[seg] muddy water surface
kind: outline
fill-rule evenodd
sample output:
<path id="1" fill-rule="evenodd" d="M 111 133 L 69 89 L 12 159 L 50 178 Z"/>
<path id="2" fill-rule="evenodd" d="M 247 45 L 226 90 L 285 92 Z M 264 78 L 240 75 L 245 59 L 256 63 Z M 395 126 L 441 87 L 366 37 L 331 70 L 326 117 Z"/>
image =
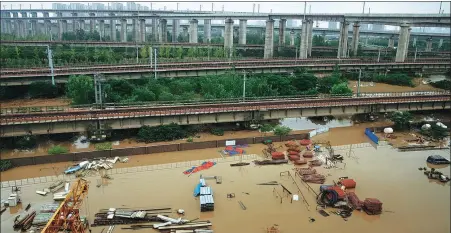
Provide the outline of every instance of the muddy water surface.
<path id="1" fill-rule="evenodd" d="M 348 176 L 357 181 L 356 193 L 362 200 L 368 197 L 377 198 L 382 201 L 385 212 L 378 216 L 371 216 L 355 211 L 348 221 L 344 221 L 341 217 L 334 215 L 323 217 L 316 212 L 315 195 L 311 192 L 296 178 L 300 191 L 289 177 L 280 177 L 280 172 L 291 170 L 294 165 L 283 165 L 260 167 L 252 165 L 245 167 L 231 167 L 226 163 L 221 163 L 209 169 L 188 177 L 181 172 L 187 168 L 181 168 L 113 175 L 113 179 L 107 186 L 95 187 L 97 177 L 87 178 L 91 183 L 88 196 L 82 209 L 82 213 L 88 215 L 91 223 L 96 212 L 100 209 L 112 207 L 146 208 L 171 207 L 175 210 L 181 208 L 185 210 L 187 219 L 199 218 L 212 221 L 215 232 L 220 233 L 240 232 L 253 233 L 262 233 L 266 227 L 278 224 L 282 233 L 309 232 L 378 233 L 382 232 L 399 233 L 450 232 L 450 189 L 448 184 L 444 185 L 429 181 L 417 168 L 426 166 L 425 159 L 431 152 L 398 152 L 388 147 L 354 149 L 351 158 L 346 155 L 347 149 L 338 152 L 345 156 L 346 166 L 345 170 L 317 168 L 318 172 L 327 176 L 326 183 L 330 184 L 339 177 Z M 207 181 L 215 193 L 215 212 L 201 213 L 199 209 L 199 200 L 192 195 L 194 187 L 198 181 L 200 173 L 206 176 L 220 175 L 223 179 L 223 184 L 217 184 L 212 180 Z M 290 202 L 287 196 L 281 199 L 275 196 L 274 188 L 282 195 L 282 187 L 259 186 L 255 183 L 277 181 L 283 184 L 293 193 L 302 193 L 309 204 L 309 208 L 301 201 Z M 22 187 L 22 197 L 25 202 L 30 202 L 35 206 L 50 201 L 51 197 L 42 197 L 35 194 L 35 190 L 44 186 L 35 185 Z M 1 232 L 11 232 L 11 222 L 14 215 L 5 212 L 2 216 Z M 449 158 L 449 151 L 433 152 Z M 114 233 L 128 232 L 117 225 Z M 91 232 L 100 233 L 104 227 L 94 227 Z M 226 197 L 227 193 L 235 193 L 236 197 L 232 200 Z M 242 211 L 237 201 L 242 201 L 247 209 Z M 319 185 L 311 184 L 312 188 L 317 192 Z M 449 175 L 449 167 L 440 170 Z M 314 218 L 315 222 L 309 222 L 309 217 Z"/>

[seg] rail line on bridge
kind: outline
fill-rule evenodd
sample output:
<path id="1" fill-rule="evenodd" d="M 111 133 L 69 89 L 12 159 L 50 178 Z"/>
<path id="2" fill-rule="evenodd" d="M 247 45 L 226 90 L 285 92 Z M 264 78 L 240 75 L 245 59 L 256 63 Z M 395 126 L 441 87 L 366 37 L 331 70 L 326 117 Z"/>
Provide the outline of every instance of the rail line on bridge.
<path id="1" fill-rule="evenodd" d="M 403 66 L 407 68 L 410 66 L 418 66 L 417 68 L 428 65 L 439 65 L 450 66 L 449 60 L 432 60 L 413 62 L 381 62 L 354 60 L 337 62 L 337 59 L 329 60 L 306 60 L 262 61 L 256 61 L 248 62 L 244 61 L 236 62 L 208 63 L 174 64 L 168 63 L 162 66 L 157 65 L 156 72 L 187 71 L 199 71 L 236 69 L 246 69 L 251 70 L 261 68 L 284 68 L 305 67 L 307 68 L 320 66 L 333 67 L 338 62 L 340 67 L 357 66 L 365 67 L 370 66 L 384 67 L 385 66 Z M 155 68 L 148 65 L 127 65 L 107 66 L 85 67 L 74 67 L 58 68 L 54 73 L 55 76 L 83 75 L 88 75 L 98 73 L 110 74 L 127 73 L 139 73 L 154 72 Z M 6 81 L 9 78 L 35 77 L 50 76 L 49 69 L 41 69 L 35 70 L 31 69 L 19 70 L 2 70 L 0 73 L 0 78 Z"/>
<path id="2" fill-rule="evenodd" d="M 299 109 L 325 107 L 373 105 L 384 104 L 418 103 L 427 102 L 445 102 L 450 101 L 451 96 L 449 92 L 432 92 L 429 94 L 419 94 L 393 93 L 385 96 L 371 96 L 365 95 L 361 97 L 318 98 L 287 98 L 267 100 L 256 100 L 244 102 L 224 103 L 215 103 L 192 105 L 156 106 L 129 107 L 109 109 L 86 109 L 68 108 L 60 112 L 52 112 L 19 114 L 15 113 L 9 114 L 2 114 L 1 125 L 27 124 L 38 123 L 46 123 L 68 121 L 100 120 L 144 117 L 173 116 L 221 113 L 228 112 L 237 112 Z"/>

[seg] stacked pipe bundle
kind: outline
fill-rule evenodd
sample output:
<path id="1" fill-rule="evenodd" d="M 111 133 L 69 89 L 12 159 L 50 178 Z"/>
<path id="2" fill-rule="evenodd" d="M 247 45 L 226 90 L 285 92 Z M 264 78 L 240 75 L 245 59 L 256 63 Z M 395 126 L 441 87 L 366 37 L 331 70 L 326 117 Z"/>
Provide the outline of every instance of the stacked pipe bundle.
<path id="1" fill-rule="evenodd" d="M 313 151 L 305 150 L 302 152 L 302 156 L 305 158 L 312 158 L 314 156 L 314 152 Z"/>
<path id="2" fill-rule="evenodd" d="M 299 175 L 303 176 L 305 175 L 309 175 L 316 174 L 316 170 L 311 168 L 297 168 L 295 169 L 299 174 Z"/>
<path id="3" fill-rule="evenodd" d="M 287 148 L 288 155 L 299 155 L 300 151 L 301 151 L 300 149 L 300 145 L 295 141 L 290 141 L 285 144 L 285 145 Z"/>
<path id="4" fill-rule="evenodd" d="M 374 215 L 381 214 L 382 210 L 382 202 L 375 198 L 366 198 L 363 203 L 363 209 L 366 213 L 370 215 Z"/>
<path id="5" fill-rule="evenodd" d="M 314 174 L 310 175 L 306 175 L 302 176 L 302 178 L 301 179 L 306 182 L 314 183 L 319 184 L 323 184 L 325 181 L 325 176 L 320 174 Z"/>
<path id="6" fill-rule="evenodd" d="M 354 192 L 348 192 L 347 195 L 348 199 L 350 203 L 353 208 L 353 209 L 360 210 L 361 210 L 362 206 L 363 206 L 363 202 L 361 201 L 360 200 Z"/>
<path id="7" fill-rule="evenodd" d="M 284 160 L 285 158 L 285 154 L 283 152 L 279 152 L 275 151 L 277 152 L 272 152 L 271 155 L 273 160 Z"/>
<path id="8" fill-rule="evenodd" d="M 294 161 L 293 163 L 296 165 L 303 165 L 307 163 L 308 162 L 304 159 L 299 158 L 299 159 Z"/>
<path id="9" fill-rule="evenodd" d="M 321 166 L 322 165 L 322 161 L 317 159 L 315 160 L 309 161 L 309 165 L 312 166 Z"/>
<path id="10" fill-rule="evenodd" d="M 306 146 L 312 144 L 311 140 L 305 139 L 300 140 L 299 142 L 301 145 Z"/>

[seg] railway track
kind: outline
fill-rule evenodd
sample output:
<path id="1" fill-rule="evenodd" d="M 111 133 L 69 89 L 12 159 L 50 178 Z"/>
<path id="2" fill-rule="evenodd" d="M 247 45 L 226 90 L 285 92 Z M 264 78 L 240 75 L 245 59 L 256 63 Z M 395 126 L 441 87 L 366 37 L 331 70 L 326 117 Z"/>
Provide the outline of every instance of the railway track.
<path id="1" fill-rule="evenodd" d="M 266 68 L 284 68 L 296 66 L 300 67 L 307 66 L 332 66 L 338 63 L 342 66 L 351 65 L 378 65 L 382 66 L 402 64 L 409 65 L 423 65 L 444 64 L 449 65 L 449 60 L 432 60 L 400 63 L 365 61 L 352 59 L 348 60 L 329 59 L 313 60 L 304 60 L 306 61 L 298 60 L 266 61 L 251 61 L 229 62 L 200 63 L 178 64 L 168 63 L 161 65 L 157 65 L 157 72 L 178 71 L 203 70 L 221 70 L 235 68 L 245 69 Z M 125 73 L 148 72 L 152 72 L 156 69 L 148 65 L 138 64 L 140 65 L 127 65 L 105 66 L 58 68 L 54 71 L 55 76 L 74 75 L 88 75 L 96 73 Z M 0 78 L 4 79 L 9 78 L 25 77 L 50 76 L 49 69 L 28 70 L 24 70 L 2 70 L 0 73 Z"/>
<path id="2" fill-rule="evenodd" d="M 261 111 L 284 109 L 290 109 L 326 107 L 372 105 L 396 103 L 429 102 L 437 102 L 450 101 L 451 94 L 447 93 L 438 94 L 424 95 L 390 96 L 378 97 L 360 97 L 356 98 L 352 97 L 328 98 L 306 99 L 288 99 L 258 100 L 246 102 L 222 103 L 215 103 L 195 105 L 154 106 L 132 107 L 108 109 L 69 108 L 61 112 L 30 113 L 24 114 L 2 114 L 1 125 L 31 123 L 40 123 L 62 121 L 96 120 L 155 116 L 184 115 L 189 115 L 230 112 Z"/>

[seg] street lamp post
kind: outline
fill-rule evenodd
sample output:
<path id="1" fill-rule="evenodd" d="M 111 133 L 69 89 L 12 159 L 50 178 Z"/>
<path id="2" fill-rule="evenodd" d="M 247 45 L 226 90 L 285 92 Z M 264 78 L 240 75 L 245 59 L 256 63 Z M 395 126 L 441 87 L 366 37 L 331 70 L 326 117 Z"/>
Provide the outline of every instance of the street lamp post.
<path id="1" fill-rule="evenodd" d="M 154 59 L 155 57 L 154 62 L 155 60 L 154 69 L 154 78 L 157 79 L 157 49 L 155 49 L 154 52 Z"/>
<path id="2" fill-rule="evenodd" d="M 360 97 L 360 86 L 361 74 L 362 72 L 360 68 L 359 71 L 358 81 L 357 90 L 357 97 Z"/>
<path id="3" fill-rule="evenodd" d="M 47 51 L 49 66 L 51 74 L 52 80 L 52 85 L 55 85 L 54 74 L 53 60 L 52 55 L 52 50 L 51 50 L 49 45 L 47 45 Z"/>

